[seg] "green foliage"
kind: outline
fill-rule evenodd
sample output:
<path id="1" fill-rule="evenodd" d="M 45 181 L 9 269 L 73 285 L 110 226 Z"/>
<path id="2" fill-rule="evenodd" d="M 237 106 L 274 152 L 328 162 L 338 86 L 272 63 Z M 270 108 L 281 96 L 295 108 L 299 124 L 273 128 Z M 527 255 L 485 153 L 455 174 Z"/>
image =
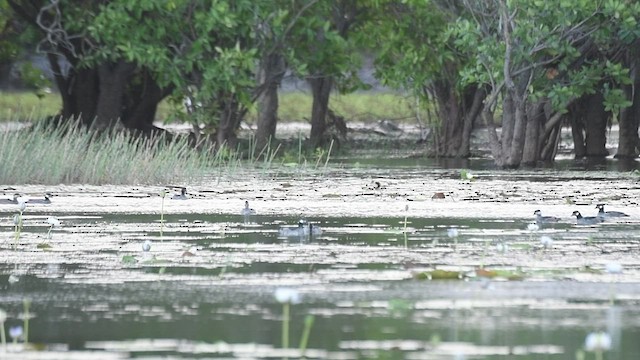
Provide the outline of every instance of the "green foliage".
<path id="1" fill-rule="evenodd" d="M 505 60 L 509 60 L 508 72 L 524 94 L 529 94 L 533 99 L 550 98 L 555 109 L 563 111 L 571 101 L 585 94 L 593 93 L 599 88 L 604 92 L 609 111 L 629 106 L 621 90 L 609 91 L 606 86 L 628 83 L 628 72 L 621 65 L 605 59 L 614 57 L 614 52 L 619 51 L 620 45 L 636 38 L 639 30 L 635 20 L 640 12 L 639 4 L 617 1 L 562 0 L 558 3 L 535 0 L 508 0 L 504 9 L 496 2 L 474 3 L 466 8 L 474 16 L 458 18 L 449 30 L 455 41 L 456 48 L 462 50 L 472 49 L 474 53 L 472 59 L 462 70 L 462 83 L 490 83 L 494 89 L 506 81 L 504 68 Z M 509 35 L 505 35 L 503 13 L 509 14 Z M 507 42 L 511 46 L 507 52 Z"/>

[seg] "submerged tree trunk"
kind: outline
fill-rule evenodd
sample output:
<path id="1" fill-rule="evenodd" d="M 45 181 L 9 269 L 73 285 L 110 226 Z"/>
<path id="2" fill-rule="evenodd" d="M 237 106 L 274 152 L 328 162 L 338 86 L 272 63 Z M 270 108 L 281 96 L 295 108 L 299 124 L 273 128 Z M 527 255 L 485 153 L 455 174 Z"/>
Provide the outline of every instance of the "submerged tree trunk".
<path id="1" fill-rule="evenodd" d="M 586 95 L 577 100 L 573 106 L 571 106 L 568 115 L 571 121 L 575 152 L 576 158 L 587 157 L 604 157 L 608 155 L 606 148 L 606 131 L 608 119 L 610 115 L 605 109 L 603 104 L 604 98 L 601 93 L 597 93 L 590 95 Z"/>
<path id="2" fill-rule="evenodd" d="M 627 96 L 633 103 L 630 107 L 621 110 L 619 120 L 619 142 L 617 152 L 615 158 L 637 158 L 640 150 L 640 139 L 638 135 L 638 131 L 640 118 L 640 40 L 636 40 L 629 48 L 626 61 L 630 71 L 630 77 L 633 83 L 623 87 Z"/>
<path id="3" fill-rule="evenodd" d="M 430 88 L 437 105 L 437 112 L 440 123 L 439 129 L 436 135 L 437 139 L 435 146 L 435 155 L 439 157 L 456 157 L 463 158 L 470 156 L 470 137 L 474 122 L 482 107 L 482 101 L 486 95 L 485 91 L 475 86 L 469 86 L 459 95 L 454 85 L 445 80 L 434 82 Z"/>
<path id="4" fill-rule="evenodd" d="M 285 72 L 285 67 L 284 58 L 279 54 L 275 53 L 269 55 L 261 61 L 259 76 L 259 82 L 264 88 L 263 92 L 258 98 L 258 114 L 256 136 L 256 149 L 261 152 L 271 140 L 275 139 L 277 121 L 278 105 L 278 88 Z"/>
<path id="5" fill-rule="evenodd" d="M 323 145 L 325 131 L 327 127 L 327 118 L 329 98 L 333 83 L 333 78 L 330 76 L 322 77 L 308 78 L 311 89 L 313 98 L 311 120 L 311 129 L 309 142 L 310 148 L 315 148 Z"/>

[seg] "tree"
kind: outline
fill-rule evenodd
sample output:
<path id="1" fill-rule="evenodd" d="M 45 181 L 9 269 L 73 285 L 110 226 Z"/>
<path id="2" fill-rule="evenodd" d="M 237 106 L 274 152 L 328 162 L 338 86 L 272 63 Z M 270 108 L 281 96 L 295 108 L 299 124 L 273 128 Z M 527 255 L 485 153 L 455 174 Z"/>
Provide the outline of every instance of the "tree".
<path id="1" fill-rule="evenodd" d="M 365 86 L 357 79 L 356 70 L 359 65 L 359 57 L 355 45 L 349 38 L 350 34 L 355 31 L 366 21 L 367 11 L 367 1 L 340 0 L 332 2 L 321 2 L 314 7 L 314 11 L 297 24 L 292 33 L 293 48 L 288 60 L 293 71 L 298 75 L 305 78 L 309 84 L 313 99 L 311 114 L 311 130 L 309 138 L 309 147 L 314 148 L 323 145 L 327 128 L 327 118 L 329 114 L 329 100 L 332 89 L 337 89 L 343 92 L 349 92 Z"/>
<path id="2" fill-rule="evenodd" d="M 258 94 L 257 102 L 258 114 L 256 136 L 256 146 L 258 150 L 264 149 L 271 140 L 275 138 L 278 107 L 278 88 L 285 74 L 288 62 L 292 62 L 294 49 L 296 45 L 292 35 L 295 26 L 300 22 L 304 22 L 309 13 L 316 6 L 317 0 L 311 0 L 305 3 L 301 2 L 270 2 L 274 8 L 263 12 L 263 17 L 258 19 L 256 35 L 256 47 L 260 49 L 260 58 L 257 77 L 258 81 Z"/>
<path id="3" fill-rule="evenodd" d="M 533 0 L 489 0 L 464 3 L 472 17 L 457 19 L 454 30 L 458 47 L 475 49 L 474 60 L 463 69 L 463 79 L 466 84 L 486 84 L 490 90 L 481 112 L 489 131 L 492 154 L 497 165 L 505 167 L 517 167 L 523 164 L 534 164 L 538 161 L 552 159 L 559 137 L 559 127 L 571 104 L 575 104 L 582 96 L 601 94 L 606 112 L 617 111 L 629 103 L 620 97 L 621 91 L 617 86 L 628 80 L 617 64 L 607 58 L 608 53 L 600 51 L 601 47 L 608 48 L 607 44 L 624 23 L 609 4 L 616 1 L 600 2 L 581 0 L 565 0 L 555 3 Z M 499 137 L 494 122 L 499 113 L 503 129 Z M 595 124 L 589 120 L 589 126 Z"/>
<path id="4" fill-rule="evenodd" d="M 474 123 L 480 112 L 482 103 L 486 95 L 486 87 L 475 83 L 462 84 L 459 73 L 471 57 L 472 50 L 454 46 L 449 26 L 466 12 L 462 1 L 427 1 L 383 2 L 378 9 L 375 21 L 371 21 L 363 33 L 368 34 L 373 48 L 379 49 L 376 60 L 377 74 L 385 84 L 396 88 L 409 90 L 427 106 L 435 106 L 436 118 L 430 119 L 435 131 L 434 155 L 440 157 L 468 157 L 470 153 L 470 138 Z"/>

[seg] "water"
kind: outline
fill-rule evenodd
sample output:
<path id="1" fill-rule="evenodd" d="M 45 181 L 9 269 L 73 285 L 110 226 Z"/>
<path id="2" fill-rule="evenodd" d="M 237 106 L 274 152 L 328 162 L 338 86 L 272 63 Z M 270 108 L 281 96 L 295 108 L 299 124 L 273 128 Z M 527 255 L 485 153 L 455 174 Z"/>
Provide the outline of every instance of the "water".
<path id="1" fill-rule="evenodd" d="M 29 206 L 25 213 L 25 227 L 14 250 L 12 205 L 0 207 L 0 307 L 8 312 L 7 327 L 22 324 L 23 299 L 30 299 L 30 348 L 11 344 L 2 359 L 89 359 L 296 358 L 306 315 L 315 316 L 305 356 L 309 358 L 358 359 L 576 359 L 589 332 L 606 331 L 612 338 L 612 349 L 604 353 L 604 359 L 632 359 L 640 357 L 640 283 L 638 187 L 635 175 L 623 173 L 570 171 L 473 171 L 477 181 L 462 181 L 457 171 L 426 168 L 368 168 L 360 166 L 288 173 L 233 174 L 212 183 L 187 186 L 192 199 L 183 201 L 160 200 L 160 188 L 67 186 L 55 188 L 24 186 L 17 189 L 25 194 L 53 191 L 52 205 Z M 574 209 L 593 216 L 598 201 L 632 216 L 591 227 L 575 226 L 570 214 Z M 277 302 L 273 293 L 284 286 L 300 293 L 302 302 L 291 306 L 290 348 L 282 349 L 283 305 Z M 323 228 L 320 236 L 278 237 L 279 227 L 294 224 L 302 217 Z M 535 231 L 526 231 L 536 209 L 563 220 Z M 259 214 L 246 221 L 240 213 L 246 199 Z M 61 224 L 47 240 L 47 216 L 59 217 Z M 153 241 L 149 254 L 141 251 L 144 240 Z M 437 280 L 443 272 L 456 275 L 454 280 Z M 543 235 L 554 239 L 548 248 L 539 241 Z M 622 273 L 610 273 L 611 264 L 621 264 Z M 444 192 L 445 199 L 431 199 L 434 192 Z M 160 234 L 160 208 L 166 221 Z M 457 237 L 449 237 L 448 228 L 457 228 Z"/>

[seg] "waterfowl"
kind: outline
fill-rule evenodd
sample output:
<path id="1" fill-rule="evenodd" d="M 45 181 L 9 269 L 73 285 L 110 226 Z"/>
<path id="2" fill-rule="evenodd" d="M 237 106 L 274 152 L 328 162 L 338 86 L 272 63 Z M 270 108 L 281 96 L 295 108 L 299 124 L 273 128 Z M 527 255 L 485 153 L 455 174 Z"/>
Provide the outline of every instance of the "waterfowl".
<path id="1" fill-rule="evenodd" d="M 179 194 L 174 194 L 171 199 L 176 200 L 186 200 L 188 199 L 187 195 L 186 191 L 187 193 L 186 187 L 182 187 L 181 189 L 181 193 Z"/>
<path id="2" fill-rule="evenodd" d="M 597 224 L 602 222 L 605 220 L 601 217 L 583 217 L 579 211 L 575 211 L 571 214 L 576 217 L 576 223 L 579 225 L 588 225 Z"/>
<path id="3" fill-rule="evenodd" d="M 48 192 L 44 194 L 44 199 L 27 199 L 26 202 L 32 204 L 51 204 L 51 202 L 50 198 L 52 195 L 52 194 Z"/>
<path id="4" fill-rule="evenodd" d="M 605 211 L 604 208 L 605 204 L 597 204 L 596 207 L 599 211 L 597 215 L 599 217 L 607 218 L 608 217 L 627 217 L 630 216 L 622 212 L 616 211 Z"/>
<path id="5" fill-rule="evenodd" d="M 14 194 L 12 199 L 0 199 L 0 204 L 18 204 L 18 200 L 20 196 L 20 194 L 16 194 L 18 193 Z"/>
<path id="6" fill-rule="evenodd" d="M 245 201 L 245 206 L 242 210 L 241 213 L 243 216 L 247 216 L 256 215 L 256 211 L 253 209 L 249 207 L 249 205 L 248 201 Z"/>
<path id="7" fill-rule="evenodd" d="M 560 218 L 552 216 L 542 216 L 541 211 L 542 210 L 535 210 L 533 215 L 536 215 L 536 223 L 540 224 L 542 223 L 546 223 L 557 222 L 561 220 Z"/>
<path id="8" fill-rule="evenodd" d="M 279 236 L 286 237 L 299 237 L 313 235 L 318 235 L 322 233 L 322 229 L 318 226 L 311 224 L 304 220 L 300 220 L 297 227 L 284 227 L 279 229 Z"/>

